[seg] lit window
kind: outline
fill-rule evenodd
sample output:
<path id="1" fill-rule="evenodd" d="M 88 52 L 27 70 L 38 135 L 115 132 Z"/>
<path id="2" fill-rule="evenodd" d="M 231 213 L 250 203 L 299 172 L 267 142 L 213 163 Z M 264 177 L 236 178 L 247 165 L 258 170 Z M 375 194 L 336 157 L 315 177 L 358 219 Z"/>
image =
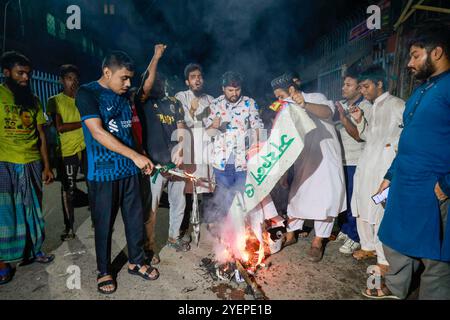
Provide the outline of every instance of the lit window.
<path id="1" fill-rule="evenodd" d="M 114 15 L 115 13 L 115 5 L 113 4 L 109 4 L 105 3 L 104 6 L 103 11 L 104 9 L 104 14 L 107 15 Z"/>
<path id="2" fill-rule="evenodd" d="M 46 17 L 47 23 L 47 31 L 50 35 L 55 36 L 56 36 L 56 23 L 55 18 L 53 15 L 49 14 L 48 13 Z"/>

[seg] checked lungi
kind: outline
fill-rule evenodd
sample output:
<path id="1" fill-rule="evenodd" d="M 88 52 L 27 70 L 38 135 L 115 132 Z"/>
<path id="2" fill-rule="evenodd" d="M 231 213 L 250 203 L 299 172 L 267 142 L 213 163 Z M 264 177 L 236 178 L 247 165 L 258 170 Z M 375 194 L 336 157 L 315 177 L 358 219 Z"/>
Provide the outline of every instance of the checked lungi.
<path id="1" fill-rule="evenodd" d="M 5 262 L 18 262 L 22 260 L 30 259 L 34 258 L 36 254 L 40 252 L 44 239 L 44 222 L 42 210 L 42 165 L 40 160 L 25 164 L 17 164 L 6 162 L 0 162 L 0 261 Z"/>

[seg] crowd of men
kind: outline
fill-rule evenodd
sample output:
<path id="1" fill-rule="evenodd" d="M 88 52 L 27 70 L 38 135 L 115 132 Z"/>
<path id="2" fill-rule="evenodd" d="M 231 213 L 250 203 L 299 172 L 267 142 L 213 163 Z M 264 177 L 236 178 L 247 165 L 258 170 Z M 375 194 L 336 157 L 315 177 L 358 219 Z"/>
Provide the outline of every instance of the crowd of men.
<path id="1" fill-rule="evenodd" d="M 68 241 L 76 237 L 74 225 L 76 203 L 85 198 L 89 205 L 94 230 L 99 292 L 110 295 L 118 287 L 111 266 L 111 239 L 115 216 L 121 209 L 128 249 L 128 272 L 147 280 L 157 280 L 160 272 L 155 267 L 160 261 L 155 244 L 156 216 L 165 187 L 170 207 L 167 247 L 182 252 L 189 252 L 191 239 L 185 217 L 192 205 L 192 193 L 201 194 L 202 221 L 212 230 L 226 218 L 236 192 L 245 192 L 248 159 L 258 151 L 262 141 L 260 131 L 275 124 L 278 115 L 290 108 L 301 108 L 316 127 L 305 136 L 304 149 L 270 195 L 261 201 L 266 220 L 285 214 L 287 231 L 284 237 L 284 247 L 296 243 L 297 237 L 306 235 L 305 220 L 313 220 L 315 234 L 308 255 L 312 262 L 323 260 L 325 245 L 337 223 L 340 230 L 336 240 L 344 242 L 338 251 L 360 260 L 376 257 L 378 271 L 382 279 L 380 287 L 364 289 L 362 294 L 370 298 L 405 299 L 410 292 L 412 279 L 421 266 L 420 299 L 450 299 L 450 223 L 447 218 L 450 192 L 450 47 L 448 26 L 418 30 L 410 46 L 409 70 L 420 83 L 406 102 L 389 93 L 386 71 L 378 65 L 359 72 L 350 67 L 343 78 L 342 101 L 332 102 L 320 93 L 302 92 L 300 77 L 294 72 L 285 73 L 270 82 L 277 102 L 261 110 L 253 98 L 242 95 L 243 77 L 232 70 L 222 75 L 222 95 L 216 98 L 204 92 L 203 70 L 199 64 L 188 64 L 183 72 L 187 91 L 178 92 L 174 97 L 167 95 L 164 75 L 156 71 L 167 47 L 159 43 L 137 90 L 130 87 L 136 69 L 129 55 L 121 51 L 110 52 L 103 60 L 101 79 L 79 86 L 80 70 L 74 65 L 60 66 L 61 93 L 49 99 L 46 112 L 59 136 L 60 165 L 54 172 L 50 166 L 48 145 L 44 129 L 47 123 L 41 103 L 30 88 L 32 65 L 28 57 L 13 51 L 4 53 L 0 64 L 6 81 L 0 86 L 0 285 L 10 282 L 14 278 L 15 264 L 27 261 L 50 264 L 55 257 L 42 251 L 44 236 L 42 185 L 53 182 L 55 171 L 60 181 L 64 229 L 61 240 Z M 170 168 L 204 178 L 202 183 L 194 186 L 191 181 L 170 174 Z M 81 171 L 86 179 L 88 196 L 77 188 L 77 175 Z M 264 126 L 261 113 L 270 114 L 271 124 Z M 276 194 L 289 195 L 283 201 Z"/>

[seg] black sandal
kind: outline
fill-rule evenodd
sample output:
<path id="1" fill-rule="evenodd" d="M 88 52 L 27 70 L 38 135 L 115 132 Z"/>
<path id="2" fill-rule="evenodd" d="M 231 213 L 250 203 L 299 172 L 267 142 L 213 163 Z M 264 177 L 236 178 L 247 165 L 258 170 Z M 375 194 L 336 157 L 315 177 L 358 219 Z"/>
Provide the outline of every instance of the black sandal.
<path id="1" fill-rule="evenodd" d="M 159 273 L 158 269 L 154 268 L 154 267 L 147 265 L 141 266 L 143 265 L 138 264 L 137 263 L 133 269 L 130 269 L 128 266 L 128 273 L 130 274 L 139 276 L 145 279 L 146 280 L 152 280 L 150 281 L 156 280 L 158 279 L 160 274 Z M 146 271 L 142 272 L 140 270 L 145 266 L 147 267 Z M 156 270 L 156 274 L 157 275 L 153 276 L 151 274 L 155 269 Z"/>
<path id="2" fill-rule="evenodd" d="M 99 292 L 103 294 L 111 294 L 115 292 L 117 288 L 116 282 L 114 280 L 111 274 L 98 274 L 97 279 L 98 280 L 107 276 L 111 276 L 112 279 L 105 280 L 97 283 L 97 287 L 98 291 Z M 110 285 L 114 286 L 114 289 L 109 291 L 104 289 L 101 288 L 103 288 Z"/>

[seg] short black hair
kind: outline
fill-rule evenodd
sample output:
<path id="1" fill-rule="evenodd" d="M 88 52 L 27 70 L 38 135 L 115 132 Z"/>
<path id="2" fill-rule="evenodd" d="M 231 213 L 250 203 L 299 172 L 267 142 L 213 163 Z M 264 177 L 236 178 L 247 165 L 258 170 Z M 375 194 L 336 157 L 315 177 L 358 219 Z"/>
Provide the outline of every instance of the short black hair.
<path id="1" fill-rule="evenodd" d="M 297 88 L 293 80 L 295 77 L 291 74 L 293 73 L 288 72 L 276 78 L 271 81 L 272 90 L 282 89 L 283 90 L 288 91 L 288 89 L 292 86 L 293 86 Z"/>
<path id="2" fill-rule="evenodd" d="M 375 65 L 366 69 L 366 70 L 359 74 L 358 78 L 358 82 L 361 82 L 366 80 L 370 80 L 376 84 L 380 81 L 383 83 L 383 87 L 387 92 L 387 78 L 385 70 L 380 66 L 376 65 Z"/>
<path id="3" fill-rule="evenodd" d="M 354 66 L 350 66 L 352 67 L 348 67 L 346 71 L 345 69 L 344 79 L 346 78 L 350 78 L 354 79 L 358 81 L 358 78 L 359 74 L 357 68 Z"/>
<path id="4" fill-rule="evenodd" d="M 291 70 L 287 72 L 284 74 L 292 78 L 293 79 L 297 79 L 301 80 L 300 76 L 298 72 L 294 70 Z"/>
<path id="5" fill-rule="evenodd" d="M 122 51 L 110 51 L 105 57 L 102 64 L 102 69 L 107 68 L 114 70 L 125 68 L 130 71 L 134 71 L 135 69 L 135 64 L 132 58 L 126 53 Z"/>
<path id="6" fill-rule="evenodd" d="M 19 116 L 20 116 L 26 112 L 31 114 L 30 110 L 23 108 L 21 108 L 19 112 Z"/>
<path id="7" fill-rule="evenodd" d="M 450 28 L 449 24 L 434 21 L 426 24 L 426 26 L 420 27 L 415 30 L 413 38 L 409 42 L 409 49 L 411 46 L 415 46 L 426 49 L 428 53 L 429 52 L 437 47 L 441 47 L 449 60 L 450 58 Z"/>
<path id="8" fill-rule="evenodd" d="M 23 54 L 16 51 L 8 51 L 3 54 L 0 59 L 1 59 L 1 66 L 2 70 L 6 69 L 11 70 L 15 65 L 26 66 L 32 67 L 31 61 L 24 55 Z"/>
<path id="9" fill-rule="evenodd" d="M 243 81 L 243 77 L 239 73 L 232 71 L 226 71 L 222 76 L 222 86 L 225 87 L 229 86 L 236 87 L 241 87 Z"/>
<path id="10" fill-rule="evenodd" d="M 194 71 L 198 70 L 202 73 L 203 73 L 203 69 L 202 69 L 201 65 L 200 65 L 196 63 L 190 63 L 185 67 L 184 72 L 185 81 L 186 80 L 188 80 L 189 76 L 190 73 Z"/>
<path id="11" fill-rule="evenodd" d="M 78 67 L 74 65 L 70 64 L 66 64 L 59 67 L 59 75 L 62 79 L 63 78 L 68 74 L 70 73 L 74 73 L 78 76 L 76 77 L 80 77 L 80 73 Z"/>

